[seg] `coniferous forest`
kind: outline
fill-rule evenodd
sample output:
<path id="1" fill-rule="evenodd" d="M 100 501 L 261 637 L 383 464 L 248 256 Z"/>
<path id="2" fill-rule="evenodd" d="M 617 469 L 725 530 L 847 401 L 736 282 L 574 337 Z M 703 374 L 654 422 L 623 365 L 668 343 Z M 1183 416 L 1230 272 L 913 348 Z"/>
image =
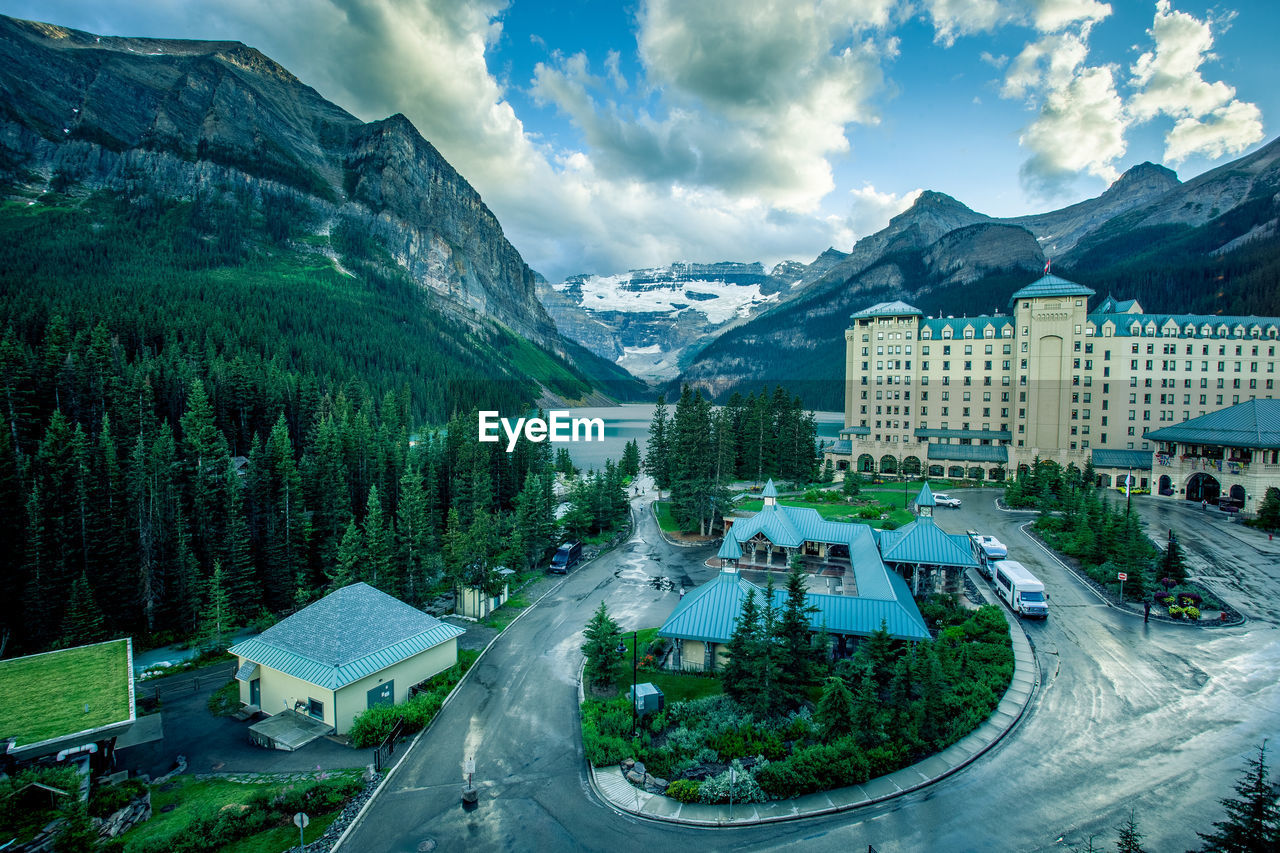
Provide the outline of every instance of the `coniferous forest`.
<path id="1" fill-rule="evenodd" d="M 239 206 L 221 197 L 180 203 L 153 198 L 129 201 L 101 193 L 81 200 L 44 197 L 37 208 L 11 202 L 0 207 L 0 585 L 0 650 L 7 655 L 129 634 L 148 644 L 200 636 L 205 602 L 227 601 L 237 623 L 287 612 L 345 583 L 361 579 L 415 604 L 459 581 L 490 587 L 497 566 L 530 567 L 556 542 L 550 448 L 522 441 L 511 455 L 498 445 L 476 443 L 476 408 L 523 414 L 545 386 L 571 399 L 591 392 L 591 383 L 582 372 L 497 326 L 470 326 L 433 309 L 429 295 L 361 248 L 358 235 L 340 228 L 324 238 L 306 237 L 286 198 Z M 613 464 L 574 485 L 573 535 L 587 535 L 609 525 L 626 504 L 621 471 Z M 305 252 L 308 239 L 343 259 L 340 273 L 327 255 Z"/>

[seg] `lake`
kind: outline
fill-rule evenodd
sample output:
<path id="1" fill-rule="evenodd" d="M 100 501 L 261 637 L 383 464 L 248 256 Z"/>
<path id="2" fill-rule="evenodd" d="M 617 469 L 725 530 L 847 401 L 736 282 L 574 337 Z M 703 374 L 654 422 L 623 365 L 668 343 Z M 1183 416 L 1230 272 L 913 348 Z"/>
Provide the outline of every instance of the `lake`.
<path id="1" fill-rule="evenodd" d="M 602 468 L 607 458 L 619 461 L 626 443 L 634 439 L 638 441 L 642 459 L 646 448 L 649 426 L 653 416 L 654 404 L 628 404 L 608 407 L 589 407 L 570 409 L 570 416 L 576 418 L 601 418 L 605 427 L 605 440 L 601 442 L 571 442 L 560 446 L 567 447 L 576 466 L 584 470 Z M 843 412 L 814 412 L 819 440 L 834 440 L 843 426 Z M 674 414 L 674 404 L 668 404 L 668 415 Z"/>

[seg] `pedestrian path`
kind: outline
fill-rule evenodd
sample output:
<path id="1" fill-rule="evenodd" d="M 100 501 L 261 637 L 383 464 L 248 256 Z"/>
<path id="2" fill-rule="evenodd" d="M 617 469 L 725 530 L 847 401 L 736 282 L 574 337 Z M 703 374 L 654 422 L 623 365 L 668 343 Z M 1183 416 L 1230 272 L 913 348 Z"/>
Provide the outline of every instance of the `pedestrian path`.
<path id="1" fill-rule="evenodd" d="M 928 786 L 958 771 L 987 751 L 1012 730 L 1022 717 L 1039 683 L 1039 669 L 1029 640 L 1016 620 L 1005 608 L 1000 607 L 1010 625 L 1015 669 L 1010 686 L 994 712 L 982 725 L 950 747 L 913 765 L 858 785 L 784 800 L 753 804 L 713 805 L 696 803 L 686 804 L 664 796 L 645 792 L 628 782 L 619 767 L 590 768 L 590 778 L 598 795 L 616 809 L 651 819 L 696 826 L 728 826 L 767 823 L 835 813 L 877 803 Z M 976 585 L 988 604 L 998 604 L 983 582 Z"/>

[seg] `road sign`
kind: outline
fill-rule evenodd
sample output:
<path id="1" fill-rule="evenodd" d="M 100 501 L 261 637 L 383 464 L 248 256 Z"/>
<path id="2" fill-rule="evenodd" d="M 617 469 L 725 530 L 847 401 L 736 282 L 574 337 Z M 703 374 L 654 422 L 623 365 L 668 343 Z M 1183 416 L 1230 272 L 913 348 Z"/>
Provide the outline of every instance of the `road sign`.
<path id="1" fill-rule="evenodd" d="M 309 824 L 310 818 L 305 812 L 299 812 L 294 815 L 293 822 L 300 828 L 306 828 Z"/>
<path id="2" fill-rule="evenodd" d="M 1127 580 L 1127 573 L 1123 572 L 1120 572 L 1117 574 L 1118 580 L 1123 581 Z"/>

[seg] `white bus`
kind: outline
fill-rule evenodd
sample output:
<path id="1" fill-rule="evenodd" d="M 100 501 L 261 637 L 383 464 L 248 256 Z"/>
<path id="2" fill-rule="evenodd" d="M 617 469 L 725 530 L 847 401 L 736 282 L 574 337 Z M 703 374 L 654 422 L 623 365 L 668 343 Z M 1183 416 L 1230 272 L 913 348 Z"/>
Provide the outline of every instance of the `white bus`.
<path id="1" fill-rule="evenodd" d="M 1000 560 L 992 563 L 993 584 L 997 593 L 1010 607 L 1015 613 L 1026 618 L 1047 618 L 1048 611 L 1044 585 L 1018 561 Z"/>

